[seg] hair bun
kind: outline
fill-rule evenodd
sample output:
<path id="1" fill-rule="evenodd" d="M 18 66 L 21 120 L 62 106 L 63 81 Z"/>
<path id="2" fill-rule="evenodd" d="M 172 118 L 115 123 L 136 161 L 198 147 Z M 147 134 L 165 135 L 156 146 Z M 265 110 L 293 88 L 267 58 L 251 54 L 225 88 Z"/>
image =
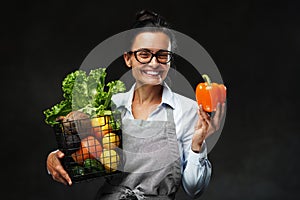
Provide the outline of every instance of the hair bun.
<path id="1" fill-rule="evenodd" d="M 142 10 L 136 14 L 136 21 L 152 20 L 156 19 L 158 16 L 158 14 L 152 11 L 146 10 Z"/>
<path id="2" fill-rule="evenodd" d="M 166 21 L 165 18 L 158 14 L 152 11 L 143 9 L 145 10 L 142 10 L 137 13 L 136 14 L 136 20 L 133 27 L 135 28 L 146 27 L 169 27 L 169 25 Z"/>

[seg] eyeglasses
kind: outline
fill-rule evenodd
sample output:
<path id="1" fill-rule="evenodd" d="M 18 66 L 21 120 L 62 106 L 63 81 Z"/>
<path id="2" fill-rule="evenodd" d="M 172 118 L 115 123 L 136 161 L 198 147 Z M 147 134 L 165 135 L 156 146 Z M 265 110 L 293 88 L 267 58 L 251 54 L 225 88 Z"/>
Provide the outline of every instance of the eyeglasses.
<path id="1" fill-rule="evenodd" d="M 141 64 L 145 64 L 150 63 L 153 57 L 156 57 L 157 62 L 162 64 L 166 64 L 170 62 L 172 60 L 173 54 L 171 51 L 164 50 L 160 50 L 155 53 L 156 54 L 152 53 L 149 49 L 141 49 L 134 51 L 130 51 L 127 53 L 131 54 L 133 53 L 137 61 L 141 63 Z"/>

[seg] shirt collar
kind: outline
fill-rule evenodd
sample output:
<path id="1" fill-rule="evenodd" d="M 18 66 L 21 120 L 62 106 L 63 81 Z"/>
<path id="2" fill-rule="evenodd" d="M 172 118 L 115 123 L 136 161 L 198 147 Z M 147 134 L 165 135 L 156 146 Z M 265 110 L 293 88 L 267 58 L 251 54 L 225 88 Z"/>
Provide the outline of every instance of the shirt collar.
<path id="1" fill-rule="evenodd" d="M 166 104 L 172 107 L 172 109 L 175 109 L 174 96 L 173 92 L 172 91 L 166 83 L 164 81 L 163 86 L 162 100 L 162 104 Z"/>

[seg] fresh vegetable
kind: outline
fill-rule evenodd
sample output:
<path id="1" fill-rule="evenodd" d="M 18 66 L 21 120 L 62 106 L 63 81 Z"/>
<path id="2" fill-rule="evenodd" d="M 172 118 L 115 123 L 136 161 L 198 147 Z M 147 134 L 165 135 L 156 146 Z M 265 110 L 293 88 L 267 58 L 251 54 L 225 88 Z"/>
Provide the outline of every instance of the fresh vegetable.
<path id="1" fill-rule="evenodd" d="M 59 103 L 48 109 L 43 112 L 45 115 L 45 122 L 50 125 L 52 126 L 56 124 L 59 124 L 59 121 L 57 120 L 60 116 L 64 116 L 71 112 L 72 110 L 72 93 L 76 79 L 76 78 L 80 76 L 78 75 L 83 73 L 82 71 L 78 70 L 67 75 L 63 81 L 62 83 L 62 87 L 63 95 L 64 99 Z"/>
<path id="2" fill-rule="evenodd" d="M 62 122 L 65 133 L 70 134 L 79 134 L 81 135 L 86 134 L 90 134 L 91 132 L 91 123 L 89 115 L 86 114 L 80 111 L 72 111 L 64 117 L 60 118 L 61 120 L 62 118 Z"/>
<path id="3" fill-rule="evenodd" d="M 100 161 L 104 166 L 106 170 L 107 173 L 116 171 L 119 164 L 120 158 L 118 154 L 115 150 L 109 149 L 111 150 L 105 149 L 104 148 L 103 152 L 100 157 Z"/>
<path id="4" fill-rule="evenodd" d="M 80 176 L 85 175 L 85 171 L 83 167 L 81 166 L 75 165 L 77 166 L 72 167 L 71 172 L 73 176 Z"/>
<path id="5" fill-rule="evenodd" d="M 87 137 L 82 139 L 80 148 L 74 153 L 71 155 L 74 160 L 75 161 L 79 164 L 82 165 L 85 160 L 91 158 L 99 158 L 102 153 L 102 147 L 98 140 L 94 137 L 93 136 L 89 136 Z"/>
<path id="6" fill-rule="evenodd" d="M 208 75 L 204 74 L 202 76 L 205 81 L 204 83 L 200 83 L 197 85 L 195 93 L 196 93 L 196 99 L 199 105 L 201 104 L 203 109 L 207 112 L 211 112 L 216 111 L 217 104 L 220 103 L 224 103 L 226 100 L 226 88 L 224 84 L 220 84 L 212 82 L 211 81 Z"/>
<path id="7" fill-rule="evenodd" d="M 93 133 L 97 139 L 101 139 L 104 135 L 111 131 L 112 131 L 112 126 L 110 124 L 110 115 L 106 115 L 104 116 L 96 117 L 91 119 L 91 123 L 93 128 Z"/>
<path id="8" fill-rule="evenodd" d="M 120 140 L 119 136 L 114 133 L 107 133 L 107 135 L 106 133 L 102 139 L 102 145 L 104 149 L 113 149 L 119 146 L 120 144 Z"/>
<path id="9" fill-rule="evenodd" d="M 45 117 L 45 122 L 50 125 L 53 126 L 60 123 L 58 119 L 62 116 L 65 116 L 72 111 L 80 111 L 88 115 L 92 118 L 98 116 L 102 116 L 108 111 L 113 114 L 118 111 L 111 111 L 112 106 L 115 106 L 111 100 L 112 95 L 121 92 L 125 92 L 125 85 L 122 81 L 118 80 L 109 82 L 105 86 L 106 68 L 99 68 L 90 71 L 88 75 L 84 70 L 77 70 L 67 75 L 63 81 L 62 84 L 63 95 L 64 99 L 59 103 L 44 111 Z M 121 125 L 119 124 L 115 124 L 117 127 Z"/>
<path id="10" fill-rule="evenodd" d="M 103 165 L 96 159 L 86 159 L 83 164 L 84 167 L 86 171 L 90 173 L 101 172 L 105 170 Z"/>

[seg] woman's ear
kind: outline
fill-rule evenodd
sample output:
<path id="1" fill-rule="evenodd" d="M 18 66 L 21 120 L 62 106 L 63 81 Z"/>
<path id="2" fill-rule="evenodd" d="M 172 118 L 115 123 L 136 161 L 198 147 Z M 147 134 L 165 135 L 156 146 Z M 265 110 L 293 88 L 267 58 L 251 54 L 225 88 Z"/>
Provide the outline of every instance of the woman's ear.
<path id="1" fill-rule="evenodd" d="M 129 67 L 130 69 L 131 65 L 131 55 L 129 53 L 125 52 L 123 55 L 124 60 L 128 68 Z"/>

